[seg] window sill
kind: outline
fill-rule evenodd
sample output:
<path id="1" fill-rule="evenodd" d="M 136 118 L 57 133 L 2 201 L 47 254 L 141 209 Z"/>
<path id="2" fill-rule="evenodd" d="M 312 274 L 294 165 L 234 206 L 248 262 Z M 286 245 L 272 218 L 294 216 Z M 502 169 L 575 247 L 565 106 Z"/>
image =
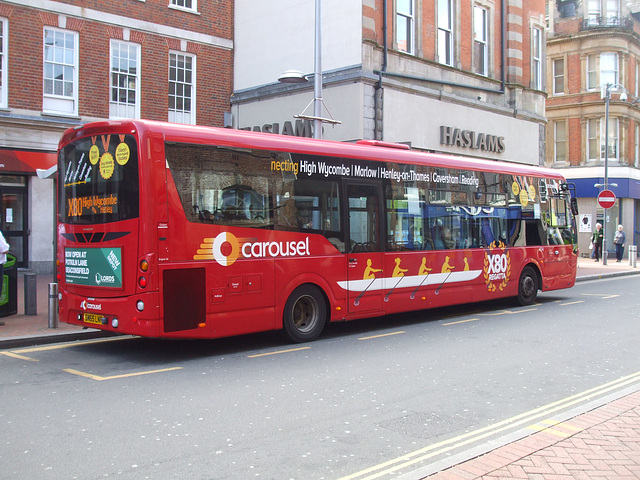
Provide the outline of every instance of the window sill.
<path id="1" fill-rule="evenodd" d="M 201 13 L 195 10 L 182 7 L 174 5 L 168 5 L 168 8 L 174 10 L 180 11 L 196 15 L 201 15 Z"/>
<path id="2" fill-rule="evenodd" d="M 74 114 L 65 113 L 63 112 L 58 112 L 44 111 L 39 114 L 44 117 L 48 117 L 63 118 L 73 120 L 81 120 L 81 117 L 74 113 Z"/>

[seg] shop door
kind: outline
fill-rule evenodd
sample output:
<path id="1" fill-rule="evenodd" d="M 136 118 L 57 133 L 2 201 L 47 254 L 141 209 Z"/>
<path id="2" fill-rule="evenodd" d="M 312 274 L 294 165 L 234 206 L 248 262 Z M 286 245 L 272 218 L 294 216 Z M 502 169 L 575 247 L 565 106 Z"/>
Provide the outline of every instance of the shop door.
<path id="1" fill-rule="evenodd" d="M 347 184 L 349 248 L 347 258 L 347 276 L 349 288 L 349 304 L 348 309 L 350 313 L 371 312 L 382 311 L 382 299 L 384 278 L 383 261 L 381 250 L 382 242 L 381 237 L 380 196 L 378 186 L 363 184 Z"/>
<path id="2" fill-rule="evenodd" d="M 4 180 L 8 177 L 0 176 L 0 228 L 3 234 L 10 246 L 10 253 L 17 257 L 16 266 L 24 268 L 28 266 L 29 253 L 28 246 L 28 238 L 29 234 L 27 214 L 28 210 L 27 199 L 26 177 L 20 177 L 25 183 L 24 187 L 18 186 L 8 186 Z M 17 177 L 10 177 L 12 180 Z"/>

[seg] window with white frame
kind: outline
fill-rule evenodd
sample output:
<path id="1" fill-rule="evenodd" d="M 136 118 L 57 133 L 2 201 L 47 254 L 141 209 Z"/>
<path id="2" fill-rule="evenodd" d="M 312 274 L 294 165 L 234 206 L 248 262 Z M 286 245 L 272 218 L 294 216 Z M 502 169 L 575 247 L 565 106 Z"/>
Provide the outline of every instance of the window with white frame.
<path id="1" fill-rule="evenodd" d="M 594 90 L 600 89 L 608 83 L 615 84 L 619 82 L 619 61 L 618 54 L 614 52 L 604 52 L 599 55 L 591 54 L 587 56 L 587 90 Z"/>
<path id="2" fill-rule="evenodd" d="M 597 70 L 597 55 L 593 54 L 587 55 L 587 90 L 594 90 L 599 88 Z"/>
<path id="3" fill-rule="evenodd" d="M 182 53 L 169 53 L 169 98 L 168 121 L 177 123 L 195 124 L 195 56 Z"/>
<path id="4" fill-rule="evenodd" d="M 618 83 L 618 54 L 611 52 L 605 52 L 600 54 L 600 86 L 604 86 L 609 83 L 614 84 Z"/>
<path id="5" fill-rule="evenodd" d="M 609 117 L 608 140 L 607 146 L 605 141 L 607 134 L 605 130 L 605 118 L 602 119 L 601 130 L 601 153 L 600 158 L 604 160 L 606 147 L 608 147 L 608 161 L 618 161 L 619 141 L 619 130 L 618 132 L 619 125 L 618 118 L 614 117 Z"/>
<path id="6" fill-rule="evenodd" d="M 562 163 L 566 162 L 567 158 L 567 143 L 566 126 L 566 122 L 563 120 L 554 122 L 554 159 L 555 163 Z"/>
<path id="7" fill-rule="evenodd" d="M 531 80 L 533 89 L 542 90 L 542 40 L 543 34 L 541 29 L 534 27 L 532 30 L 532 51 L 531 60 L 532 64 L 531 69 Z"/>
<path id="8" fill-rule="evenodd" d="M 587 17 L 589 25 L 598 25 L 600 21 L 601 15 L 601 0 L 588 0 L 587 9 Z"/>
<path id="9" fill-rule="evenodd" d="M 110 71 L 110 100 L 109 104 L 110 112 L 110 118 L 140 118 L 140 46 L 136 44 L 124 42 L 117 40 L 111 40 Z"/>
<path id="10" fill-rule="evenodd" d="M 565 78 L 564 67 L 564 57 L 559 59 L 554 59 L 552 64 L 553 66 L 553 92 L 555 95 L 564 94 L 564 82 Z"/>
<path id="11" fill-rule="evenodd" d="M 74 115 L 78 115 L 78 33 L 46 27 L 44 31 L 44 64 L 43 99 L 43 110 L 47 112 Z"/>
<path id="12" fill-rule="evenodd" d="M 0 18 L 0 108 L 7 108 L 8 104 L 8 63 L 7 59 L 8 27 L 7 19 Z"/>
<path id="13" fill-rule="evenodd" d="M 171 7 L 183 9 L 193 11 L 197 11 L 197 0 L 170 0 L 170 2 L 169 6 Z"/>
<path id="14" fill-rule="evenodd" d="M 486 76 L 488 75 L 488 13 L 487 9 L 478 5 L 474 5 L 473 23 L 474 33 L 473 69 L 475 73 Z"/>
<path id="15" fill-rule="evenodd" d="M 414 37 L 415 33 L 414 20 L 414 0 L 397 0 L 396 9 L 396 41 L 398 50 L 413 54 L 414 52 Z"/>
<path id="16" fill-rule="evenodd" d="M 599 136 L 598 131 L 599 120 L 595 118 L 590 118 L 587 122 L 587 161 L 595 161 L 599 160 L 600 156 L 600 140 Z"/>
<path id="17" fill-rule="evenodd" d="M 454 27 L 453 0 L 438 0 L 438 9 L 437 13 L 438 29 L 438 59 L 440 63 L 451 66 L 454 66 Z"/>

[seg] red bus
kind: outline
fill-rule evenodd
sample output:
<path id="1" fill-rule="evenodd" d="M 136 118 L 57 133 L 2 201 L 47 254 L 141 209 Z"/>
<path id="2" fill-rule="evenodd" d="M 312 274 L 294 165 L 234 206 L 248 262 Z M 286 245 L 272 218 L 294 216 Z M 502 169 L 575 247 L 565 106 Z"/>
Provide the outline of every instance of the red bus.
<path id="1" fill-rule="evenodd" d="M 327 323 L 513 296 L 522 304 L 533 304 L 538 292 L 573 287 L 577 271 L 576 203 L 564 178 L 556 171 L 517 164 L 414 151 L 405 146 L 368 141 L 345 143 L 206 127 L 133 120 L 96 122 L 66 130 L 59 144 L 57 266 L 60 320 L 72 324 L 147 337 L 210 338 L 281 329 L 295 342 L 314 340 Z"/>

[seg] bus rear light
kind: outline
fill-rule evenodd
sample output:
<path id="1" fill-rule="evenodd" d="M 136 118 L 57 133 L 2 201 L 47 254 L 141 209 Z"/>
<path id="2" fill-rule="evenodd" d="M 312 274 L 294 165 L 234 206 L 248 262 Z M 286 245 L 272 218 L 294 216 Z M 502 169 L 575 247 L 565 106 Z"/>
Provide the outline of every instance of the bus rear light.
<path id="1" fill-rule="evenodd" d="M 113 329 L 118 328 L 119 324 L 118 318 L 116 318 L 114 317 L 111 321 L 111 325 Z"/>
<path id="2" fill-rule="evenodd" d="M 145 277 L 141 276 L 138 280 L 138 284 L 141 288 L 145 288 L 147 285 L 147 280 Z"/>
<path id="3" fill-rule="evenodd" d="M 142 300 L 138 300 L 136 304 L 136 307 L 139 312 L 145 311 L 144 310 L 145 306 L 143 301 Z"/>
<path id="4" fill-rule="evenodd" d="M 140 270 L 144 272 L 148 271 L 149 266 L 149 262 L 146 260 L 141 260 L 140 265 Z"/>

